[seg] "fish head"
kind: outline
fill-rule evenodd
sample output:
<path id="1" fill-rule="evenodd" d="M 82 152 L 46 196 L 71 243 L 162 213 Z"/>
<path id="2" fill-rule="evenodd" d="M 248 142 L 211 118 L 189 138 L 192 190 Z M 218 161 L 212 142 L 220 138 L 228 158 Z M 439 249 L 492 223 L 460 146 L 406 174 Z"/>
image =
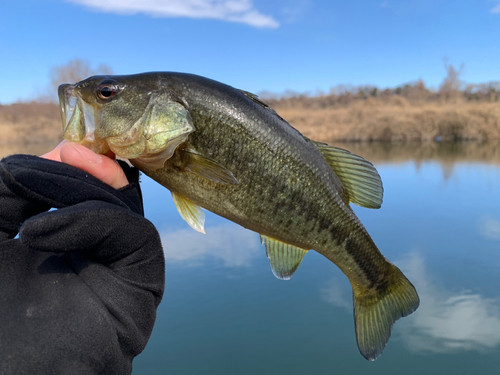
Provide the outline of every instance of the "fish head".
<path id="1" fill-rule="evenodd" d="M 167 159 L 171 157 L 177 146 L 186 140 L 189 133 L 193 131 L 194 127 L 185 102 L 169 89 L 167 84 L 152 73 L 124 76 L 93 76 L 74 84 L 62 84 L 58 90 L 64 139 L 84 145 L 93 151 L 102 154 L 111 150 L 118 156 L 128 159 L 143 159 L 149 169 L 156 169 L 162 166 Z"/>

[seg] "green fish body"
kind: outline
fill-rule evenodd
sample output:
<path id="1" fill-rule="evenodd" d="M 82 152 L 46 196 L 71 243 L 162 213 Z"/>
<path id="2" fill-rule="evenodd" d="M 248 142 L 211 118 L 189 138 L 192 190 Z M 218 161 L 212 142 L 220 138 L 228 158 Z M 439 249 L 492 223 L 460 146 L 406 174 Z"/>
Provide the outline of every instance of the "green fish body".
<path id="1" fill-rule="evenodd" d="M 126 158 L 146 174 L 170 190 L 181 215 L 194 229 L 204 232 L 204 218 L 200 206 L 260 234 L 274 273 L 279 279 L 290 279 L 309 249 L 315 250 L 336 264 L 350 280 L 353 290 L 354 310 L 357 342 L 362 355 L 372 361 L 380 355 L 388 340 L 393 323 L 398 319 L 411 313 L 418 307 L 419 299 L 415 289 L 398 268 L 386 260 L 350 207 L 350 202 L 369 208 L 379 208 L 382 202 L 382 186 L 379 175 L 369 162 L 347 151 L 316 142 L 305 137 L 254 95 L 200 76 L 177 73 L 146 73 L 130 76 L 95 76 L 74 85 L 62 85 L 59 90 L 65 138 L 86 145 L 97 152 L 105 153 L 110 149 L 119 156 Z"/>

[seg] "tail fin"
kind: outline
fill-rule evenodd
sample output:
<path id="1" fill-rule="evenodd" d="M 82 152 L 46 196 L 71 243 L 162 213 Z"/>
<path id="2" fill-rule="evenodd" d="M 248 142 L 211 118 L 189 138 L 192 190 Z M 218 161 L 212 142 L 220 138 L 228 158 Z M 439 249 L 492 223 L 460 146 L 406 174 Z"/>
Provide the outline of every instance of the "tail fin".
<path id="1" fill-rule="evenodd" d="M 392 265 L 392 269 L 388 277 L 388 286 L 381 291 L 370 291 L 371 293 L 362 294 L 353 296 L 355 327 L 358 346 L 360 352 L 367 360 L 374 361 L 382 352 L 390 336 L 393 323 L 400 318 L 408 315 L 415 311 L 419 305 L 419 297 L 414 287 L 396 266 Z"/>

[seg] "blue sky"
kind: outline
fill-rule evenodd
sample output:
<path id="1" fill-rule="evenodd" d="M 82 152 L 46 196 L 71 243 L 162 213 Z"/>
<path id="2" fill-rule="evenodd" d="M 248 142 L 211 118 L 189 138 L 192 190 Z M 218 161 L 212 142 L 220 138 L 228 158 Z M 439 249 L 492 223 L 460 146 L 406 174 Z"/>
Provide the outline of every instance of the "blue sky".
<path id="1" fill-rule="evenodd" d="M 0 104 L 32 99 L 48 84 L 50 68 L 76 58 L 86 59 L 94 68 L 101 63 L 107 63 L 116 74 L 128 74 L 150 71 L 178 71 L 198 74 L 256 93 L 266 90 L 278 93 L 288 90 L 313 93 L 341 84 L 371 84 L 383 87 L 390 87 L 421 78 L 430 86 L 437 87 L 445 76 L 444 59 L 457 67 L 464 62 L 463 80 L 472 83 L 500 80 L 500 0 L 352 0 L 348 1 L 324 0 L 93 0 L 0 0 Z"/>

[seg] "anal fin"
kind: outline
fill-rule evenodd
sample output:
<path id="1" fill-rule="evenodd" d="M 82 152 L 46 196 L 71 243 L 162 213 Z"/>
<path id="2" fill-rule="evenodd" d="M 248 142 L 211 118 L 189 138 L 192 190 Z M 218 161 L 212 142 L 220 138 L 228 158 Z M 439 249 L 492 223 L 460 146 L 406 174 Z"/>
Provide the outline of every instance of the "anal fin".
<path id="1" fill-rule="evenodd" d="M 273 274 L 279 279 L 284 280 L 289 280 L 297 269 L 308 251 L 303 249 L 264 235 L 261 235 L 261 242 L 265 244 L 267 257 L 269 258 Z"/>
<path id="2" fill-rule="evenodd" d="M 179 213 L 184 220 L 195 230 L 204 234 L 205 234 L 204 228 L 205 218 L 205 214 L 200 207 L 195 204 L 188 199 L 176 193 L 172 192 L 172 196 Z"/>

